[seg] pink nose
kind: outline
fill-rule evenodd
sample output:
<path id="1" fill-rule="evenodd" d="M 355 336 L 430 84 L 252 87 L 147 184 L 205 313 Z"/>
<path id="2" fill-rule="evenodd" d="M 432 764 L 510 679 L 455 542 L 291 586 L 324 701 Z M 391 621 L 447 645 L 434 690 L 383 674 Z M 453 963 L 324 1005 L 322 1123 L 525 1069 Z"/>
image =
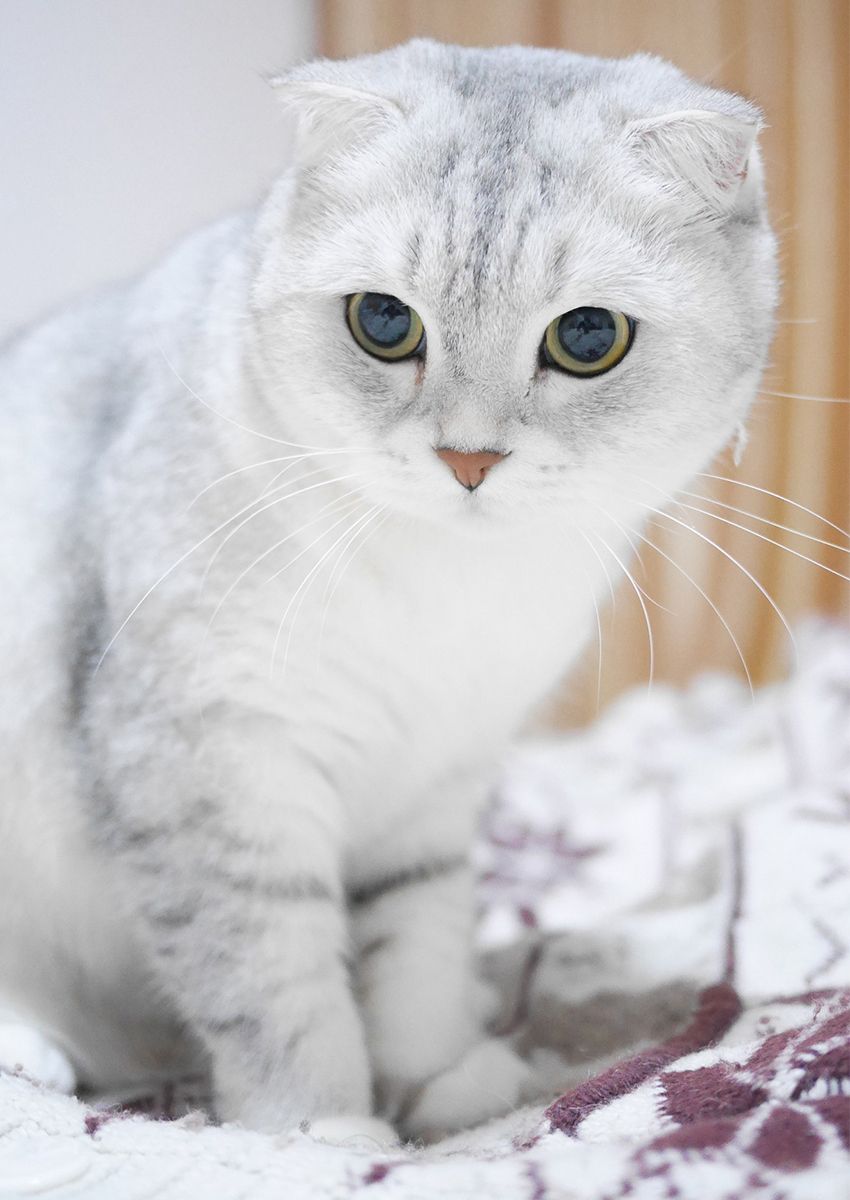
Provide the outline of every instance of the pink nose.
<path id="1" fill-rule="evenodd" d="M 453 471 L 458 482 L 470 491 L 474 491 L 483 481 L 484 477 L 491 468 L 507 456 L 503 454 L 491 451 L 482 451 L 467 453 L 447 448 L 437 448 L 436 453 Z"/>

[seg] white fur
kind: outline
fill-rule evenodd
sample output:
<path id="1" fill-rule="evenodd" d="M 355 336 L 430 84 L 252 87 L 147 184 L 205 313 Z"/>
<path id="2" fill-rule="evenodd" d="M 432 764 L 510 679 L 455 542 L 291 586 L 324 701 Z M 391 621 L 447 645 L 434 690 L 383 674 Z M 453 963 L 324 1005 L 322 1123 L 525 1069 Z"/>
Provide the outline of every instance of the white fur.
<path id="1" fill-rule="evenodd" d="M 359 1116 L 353 1118 L 341 1115 L 311 1122 L 308 1129 L 309 1135 L 318 1141 L 347 1148 L 381 1152 L 390 1150 L 398 1145 L 398 1137 L 390 1125 L 376 1118 Z"/>
<path id="2" fill-rule="evenodd" d="M 504 747 L 574 659 L 593 624 L 594 605 L 627 553 L 627 532 L 714 454 L 745 417 L 767 349 L 775 290 L 774 254 L 754 151 L 745 185 L 736 155 L 758 116 L 744 101 L 691 83 L 668 65 L 647 57 L 616 63 L 519 48 L 482 52 L 417 43 L 374 58 L 308 65 L 280 87 L 305 113 L 298 162 L 259 209 L 198 234 L 144 280 L 60 316 L 11 346 L 0 368 L 0 484 L 4 516 L 0 618 L 5 685 L 1 706 L 0 1003 L 61 1034 L 81 1080 L 103 1086 L 209 1057 L 221 1115 L 263 1129 L 287 1129 L 306 1119 L 370 1112 L 373 1083 L 388 1117 L 412 1111 L 411 1133 L 440 1124 L 433 1104 L 409 1110 L 423 1083 L 465 1124 L 514 1102 L 518 1077 L 501 1050 L 481 1049 L 499 1079 L 475 1102 L 459 1062 L 476 1062 L 482 1035 L 471 968 L 471 882 L 460 861 Z M 594 381 L 537 367 L 542 331 L 559 314 L 586 303 L 617 308 L 639 319 L 634 347 L 619 367 Z M 379 363 L 356 347 L 343 320 L 344 296 L 361 289 L 397 294 L 421 313 L 428 339 L 426 362 Z M 471 496 L 433 452 L 437 446 L 511 451 Z M 385 892 L 346 911 L 341 895 L 383 884 Z M 255 504 L 283 467 L 286 488 Z M 633 123 L 652 120 L 650 154 Z M 342 959 L 355 953 L 355 994 Z M 404 888 L 385 881 L 411 870 Z"/>
<path id="3" fill-rule="evenodd" d="M 24 1023 L 0 1020 L 0 1070 L 22 1073 L 30 1079 L 52 1090 L 71 1095 L 76 1085 L 76 1078 L 72 1064 L 62 1049 L 39 1031 Z"/>

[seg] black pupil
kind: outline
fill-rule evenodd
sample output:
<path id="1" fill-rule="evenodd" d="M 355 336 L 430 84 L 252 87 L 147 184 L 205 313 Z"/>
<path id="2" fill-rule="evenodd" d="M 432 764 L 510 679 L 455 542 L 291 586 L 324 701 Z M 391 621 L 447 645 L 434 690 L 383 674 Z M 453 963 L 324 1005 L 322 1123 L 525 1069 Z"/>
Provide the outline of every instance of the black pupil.
<path id="1" fill-rule="evenodd" d="M 410 309 L 393 296 L 368 292 L 361 301 L 357 313 L 361 327 L 368 338 L 377 345 L 383 348 L 392 348 L 401 343 L 409 333 L 411 326 Z"/>
<path id="2" fill-rule="evenodd" d="M 614 316 L 609 310 L 590 307 L 583 307 L 570 311 L 561 317 L 558 326 L 558 340 L 565 351 L 578 362 L 590 364 L 602 359 L 615 344 L 617 332 Z"/>

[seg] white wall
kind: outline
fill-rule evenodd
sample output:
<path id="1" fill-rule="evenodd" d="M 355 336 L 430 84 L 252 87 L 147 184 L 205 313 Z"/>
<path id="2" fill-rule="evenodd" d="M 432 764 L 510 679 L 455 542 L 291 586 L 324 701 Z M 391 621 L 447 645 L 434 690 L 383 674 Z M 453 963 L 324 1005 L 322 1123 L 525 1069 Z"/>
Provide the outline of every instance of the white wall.
<path id="1" fill-rule="evenodd" d="M 313 0 L 0 0 L 0 336 L 86 287 L 135 272 L 153 260 L 180 234 L 256 197 L 286 159 L 290 128 L 262 76 L 314 54 Z"/>

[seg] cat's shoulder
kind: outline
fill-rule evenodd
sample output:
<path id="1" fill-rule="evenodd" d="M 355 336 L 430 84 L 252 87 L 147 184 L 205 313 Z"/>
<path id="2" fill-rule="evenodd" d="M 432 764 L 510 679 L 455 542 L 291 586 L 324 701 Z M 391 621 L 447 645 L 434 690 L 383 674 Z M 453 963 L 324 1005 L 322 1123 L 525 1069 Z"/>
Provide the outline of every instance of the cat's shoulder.
<path id="1" fill-rule="evenodd" d="M 31 379 L 42 370 L 54 375 L 61 365 L 63 373 L 92 371 L 115 360 L 116 353 L 125 354 L 152 328 L 188 318 L 189 313 L 197 317 L 202 297 L 226 270 L 234 271 L 234 261 L 244 259 L 251 222 L 246 212 L 224 218 L 185 235 L 146 270 L 134 276 L 82 293 L 11 333 L 0 345 L 0 377 L 9 385 L 21 376 Z"/>

